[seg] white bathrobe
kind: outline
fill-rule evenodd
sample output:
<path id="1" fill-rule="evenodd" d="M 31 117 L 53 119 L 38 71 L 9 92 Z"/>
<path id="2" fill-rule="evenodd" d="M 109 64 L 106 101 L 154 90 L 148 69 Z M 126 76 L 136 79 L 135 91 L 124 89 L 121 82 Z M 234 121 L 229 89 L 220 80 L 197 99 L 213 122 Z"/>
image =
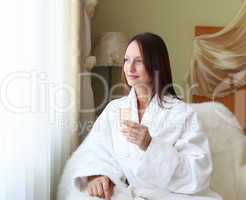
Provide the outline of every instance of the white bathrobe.
<path id="1" fill-rule="evenodd" d="M 111 101 L 96 121 L 90 133 L 66 165 L 59 189 L 58 200 L 75 200 L 98 199 L 100 198 L 91 197 L 86 193 L 87 176 L 96 175 L 104 175 L 109 177 L 115 184 L 114 192 L 112 200 L 126 200 L 137 199 L 160 200 L 217 200 L 221 199 L 218 195 L 209 189 L 209 183 L 212 167 L 210 151 L 207 137 L 202 131 L 196 112 L 192 110 L 190 105 L 170 96 L 165 96 L 164 108 L 159 107 L 156 94 L 152 99 L 145 112 L 140 123 L 138 118 L 137 103 L 135 92 L 133 87 L 128 96 Z M 131 108 L 132 113 L 131 120 L 148 127 L 152 140 L 146 151 L 142 151 L 138 146 L 127 141 L 120 129 L 119 108 Z M 129 186 L 124 183 L 127 178 Z"/>

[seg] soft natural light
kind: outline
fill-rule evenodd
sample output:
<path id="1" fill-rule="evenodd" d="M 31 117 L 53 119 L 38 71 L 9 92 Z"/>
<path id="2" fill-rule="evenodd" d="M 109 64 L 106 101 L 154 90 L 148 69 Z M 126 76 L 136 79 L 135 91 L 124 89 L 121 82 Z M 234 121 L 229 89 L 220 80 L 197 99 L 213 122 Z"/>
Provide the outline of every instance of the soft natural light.
<path id="1" fill-rule="evenodd" d="M 3 200 L 48 200 L 54 198 L 62 167 L 70 152 L 70 141 L 73 135 L 76 130 L 63 124 L 67 119 L 76 120 L 77 116 L 74 111 L 74 107 L 76 103 L 75 96 L 76 70 L 70 65 L 69 26 L 70 15 L 69 14 L 69 1 L 63 0 L 44 0 L 40 1 L 36 0 L 10 0 L 2 2 L 1 0 L 0 13 L 1 34 L 0 41 L 1 58 L 0 61 L 1 98 L 0 111 L 1 127 L 0 138 L 0 199 Z"/>

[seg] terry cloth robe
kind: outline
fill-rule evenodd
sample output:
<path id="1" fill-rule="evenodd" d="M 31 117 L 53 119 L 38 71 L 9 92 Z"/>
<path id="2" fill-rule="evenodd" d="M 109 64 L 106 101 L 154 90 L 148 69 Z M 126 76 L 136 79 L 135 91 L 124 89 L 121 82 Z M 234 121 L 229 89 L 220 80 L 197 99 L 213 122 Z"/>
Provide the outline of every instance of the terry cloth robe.
<path id="1" fill-rule="evenodd" d="M 65 168 L 61 182 L 58 195 L 58 200 L 81 200 L 100 199 L 96 197 L 90 197 L 86 191 L 87 181 L 87 176 L 98 175 L 104 175 L 110 178 L 115 185 L 112 200 L 130 200 L 137 199 L 160 200 L 221 200 L 220 196 L 213 192 L 209 188 L 209 183 L 212 167 L 210 151 L 207 137 L 203 132 L 196 112 L 192 110 L 191 106 L 169 95 L 164 97 L 164 108 L 161 108 L 158 103 L 157 95 L 154 96 L 146 109 L 141 121 L 139 122 L 135 90 L 132 88 L 128 96 L 117 99 L 110 102 L 95 122 L 91 131 L 84 141 L 74 153 Z M 146 151 L 143 151 L 136 145 L 127 141 L 120 129 L 120 108 L 131 108 L 131 120 L 140 123 L 148 128 L 152 140 Z M 126 185 L 126 180 L 130 184 Z"/>

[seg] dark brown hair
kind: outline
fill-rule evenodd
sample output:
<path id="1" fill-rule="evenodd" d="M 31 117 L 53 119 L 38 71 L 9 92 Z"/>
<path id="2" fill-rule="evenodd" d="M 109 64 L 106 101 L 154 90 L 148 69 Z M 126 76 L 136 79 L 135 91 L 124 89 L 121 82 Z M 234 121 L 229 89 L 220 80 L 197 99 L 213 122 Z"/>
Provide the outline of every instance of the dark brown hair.
<path id="1" fill-rule="evenodd" d="M 158 98 L 159 105 L 162 106 L 163 98 L 166 95 L 171 95 L 179 99 L 174 89 L 173 85 L 171 69 L 169 57 L 167 48 L 165 43 L 161 37 L 155 34 L 146 32 L 146 33 L 137 34 L 129 41 L 128 46 L 131 42 L 136 41 L 141 51 L 143 57 L 143 61 L 147 71 L 153 83 L 153 94 L 157 94 Z M 122 72 L 124 81 L 130 90 L 130 86 L 127 83 L 126 78 L 124 72 L 124 68 Z"/>

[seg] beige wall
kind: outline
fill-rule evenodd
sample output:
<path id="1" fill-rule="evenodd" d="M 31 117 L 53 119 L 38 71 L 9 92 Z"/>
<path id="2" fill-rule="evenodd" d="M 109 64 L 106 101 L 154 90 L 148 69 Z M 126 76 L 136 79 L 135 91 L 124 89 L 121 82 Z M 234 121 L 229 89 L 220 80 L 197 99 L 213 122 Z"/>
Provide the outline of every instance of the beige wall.
<path id="1" fill-rule="evenodd" d="M 189 63 L 192 50 L 192 43 L 194 28 L 197 25 L 204 25 L 225 26 L 235 15 L 240 7 L 242 0 L 98 0 L 99 2 L 93 22 L 93 38 L 102 32 L 113 31 L 121 31 L 125 33 L 130 37 L 137 33 L 147 31 L 156 33 L 163 37 L 168 47 L 172 66 L 173 75 L 175 83 L 179 84 L 183 87 L 185 87 L 184 75 L 189 67 Z"/>

